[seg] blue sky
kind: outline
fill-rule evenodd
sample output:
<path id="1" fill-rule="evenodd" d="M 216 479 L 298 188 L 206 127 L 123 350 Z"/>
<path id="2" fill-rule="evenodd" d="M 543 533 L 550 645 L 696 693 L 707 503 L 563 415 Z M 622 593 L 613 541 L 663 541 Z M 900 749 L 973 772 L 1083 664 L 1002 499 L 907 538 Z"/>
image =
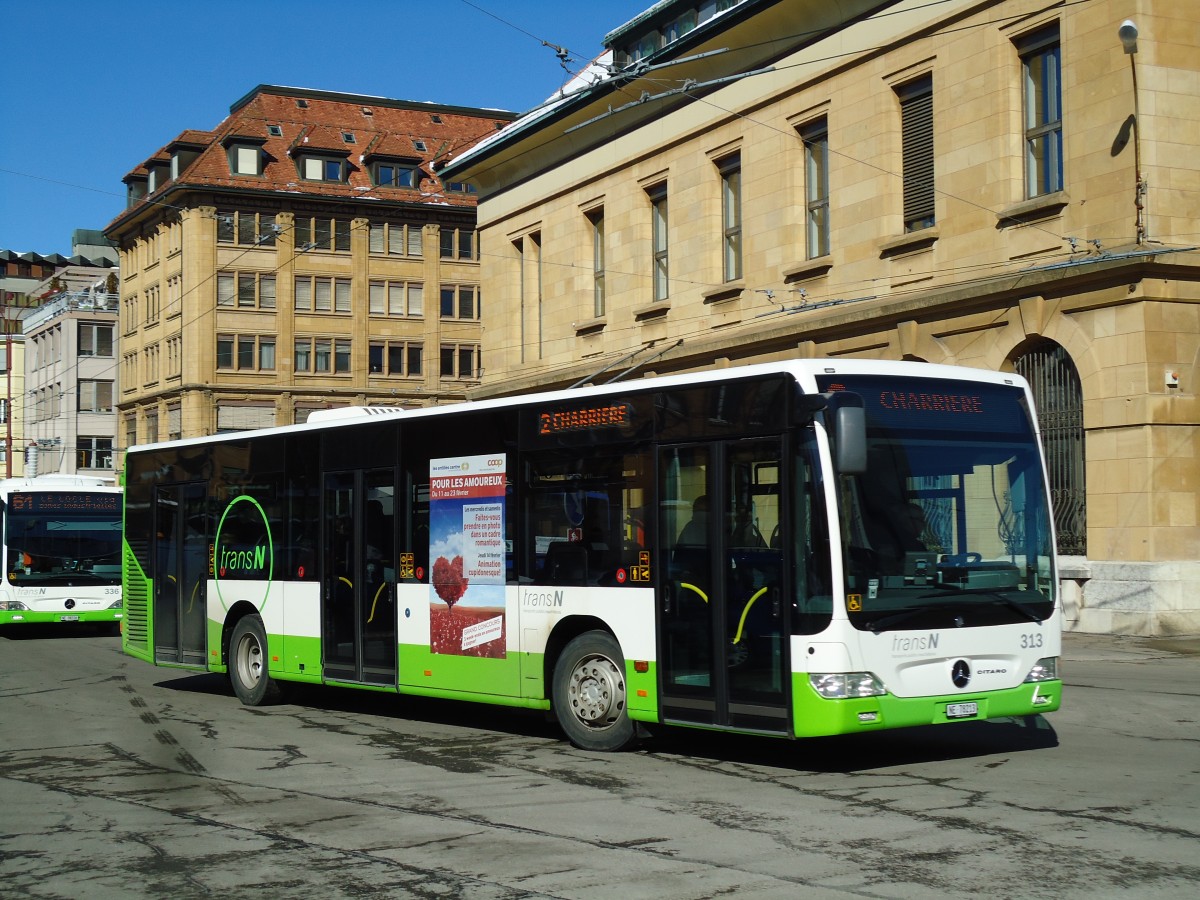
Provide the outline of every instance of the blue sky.
<path id="1" fill-rule="evenodd" d="M 103 228 L 125 207 L 123 176 L 185 129 L 213 129 L 227 114 L 231 105 L 259 84 L 266 83 L 473 107 L 527 111 L 553 93 L 568 76 L 556 55 L 542 40 L 570 50 L 573 72 L 601 51 L 603 36 L 654 4 L 652 0 L 588 2 L 541 0 L 363 0 L 347 5 L 311 0 L 167 0 L 100 3 L 77 0 L 0 0 L 4 25 L 0 45 L 0 89 L 5 100 L 4 127 L 0 134 L 0 249 L 69 255 L 74 228 Z"/>

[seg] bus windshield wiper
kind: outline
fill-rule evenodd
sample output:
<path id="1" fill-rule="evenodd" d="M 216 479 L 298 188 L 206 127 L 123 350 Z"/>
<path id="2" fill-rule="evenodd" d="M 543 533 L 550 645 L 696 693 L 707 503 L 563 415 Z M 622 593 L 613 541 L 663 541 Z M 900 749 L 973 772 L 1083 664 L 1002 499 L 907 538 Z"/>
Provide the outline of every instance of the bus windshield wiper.
<path id="1" fill-rule="evenodd" d="M 866 627 L 873 633 L 879 633 L 914 617 L 929 611 L 929 607 L 903 609 L 890 615 L 866 623 Z"/>
<path id="2" fill-rule="evenodd" d="M 1002 592 L 989 588 L 959 588 L 952 585 L 943 584 L 937 586 L 944 591 L 952 591 L 957 594 L 981 595 L 991 597 L 995 599 L 1034 622 L 1039 624 L 1045 619 L 1026 605 Z M 945 594 L 936 593 L 922 595 L 919 599 L 931 599 Z"/>

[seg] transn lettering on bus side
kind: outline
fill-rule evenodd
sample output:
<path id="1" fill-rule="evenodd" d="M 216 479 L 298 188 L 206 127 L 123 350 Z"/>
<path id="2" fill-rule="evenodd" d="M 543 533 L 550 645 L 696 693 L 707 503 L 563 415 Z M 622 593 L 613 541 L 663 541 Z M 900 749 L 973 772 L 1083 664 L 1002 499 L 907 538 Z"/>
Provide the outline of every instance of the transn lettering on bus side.
<path id="1" fill-rule="evenodd" d="M 984 412 L 982 397 L 972 395 L 938 394 L 896 391 L 881 391 L 879 395 L 880 406 L 888 410 L 946 412 L 956 414 L 980 414 Z"/>
<path id="2" fill-rule="evenodd" d="M 223 549 L 221 561 L 221 572 L 234 571 L 265 572 L 266 568 L 266 546 L 258 546 L 250 550 L 243 550 L 239 551 Z"/>
<path id="3" fill-rule="evenodd" d="M 599 407 L 551 412 L 543 412 L 539 414 L 539 435 L 546 435 L 602 428 L 618 427 L 630 423 L 630 409 L 628 403 L 619 403 Z"/>

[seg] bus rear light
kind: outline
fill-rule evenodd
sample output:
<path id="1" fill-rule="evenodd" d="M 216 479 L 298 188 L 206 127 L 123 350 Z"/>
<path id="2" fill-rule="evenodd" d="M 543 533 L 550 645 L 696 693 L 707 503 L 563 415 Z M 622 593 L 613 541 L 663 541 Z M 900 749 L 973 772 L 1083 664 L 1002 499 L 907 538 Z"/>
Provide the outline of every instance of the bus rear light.
<path id="1" fill-rule="evenodd" d="M 1038 660 L 1024 679 L 1024 683 L 1033 683 L 1058 679 L 1058 663 L 1059 661 L 1057 657 L 1046 657 Z"/>
<path id="2" fill-rule="evenodd" d="M 828 699 L 844 699 L 880 696 L 888 693 L 882 682 L 871 672 L 856 672 L 854 673 L 832 673 L 826 674 L 810 673 L 809 678 L 811 686 L 822 697 Z"/>
<path id="3" fill-rule="evenodd" d="M 643 674 L 648 673 L 649 669 L 649 662 L 641 660 L 634 660 L 634 670 L 636 673 Z"/>
<path id="4" fill-rule="evenodd" d="M 0 611 L 25 611 L 29 609 L 29 607 L 20 601 L 14 600 L 0 600 Z"/>

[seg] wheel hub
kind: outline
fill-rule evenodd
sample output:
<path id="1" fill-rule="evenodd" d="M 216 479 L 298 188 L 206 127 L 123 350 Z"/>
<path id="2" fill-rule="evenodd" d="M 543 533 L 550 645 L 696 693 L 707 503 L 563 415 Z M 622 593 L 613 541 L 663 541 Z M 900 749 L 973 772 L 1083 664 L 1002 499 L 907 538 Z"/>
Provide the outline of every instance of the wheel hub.
<path id="1" fill-rule="evenodd" d="M 570 689 L 572 707 L 580 721 L 592 727 L 603 727 L 610 724 L 624 704 L 625 697 L 623 681 L 617 668 L 611 660 L 603 657 L 593 657 L 580 662 L 572 675 Z"/>

